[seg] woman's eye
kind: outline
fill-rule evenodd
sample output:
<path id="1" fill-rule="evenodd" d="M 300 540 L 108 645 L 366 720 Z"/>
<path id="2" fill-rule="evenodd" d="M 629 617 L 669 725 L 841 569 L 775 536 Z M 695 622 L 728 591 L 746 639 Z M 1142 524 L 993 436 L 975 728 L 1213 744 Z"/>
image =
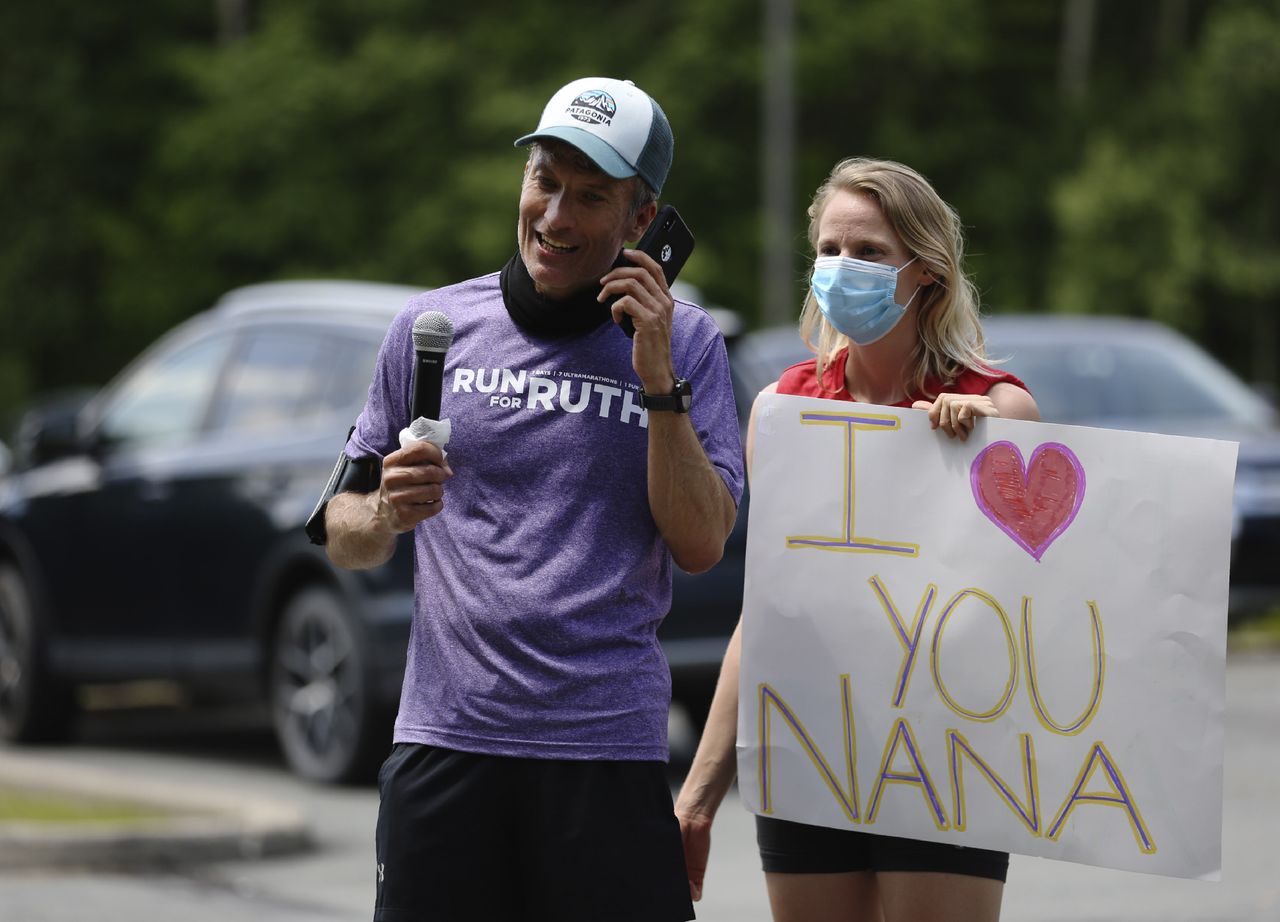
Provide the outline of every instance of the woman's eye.
<path id="1" fill-rule="evenodd" d="M 821 245 L 818 250 L 818 256 L 836 256 L 840 254 L 837 248 L 831 245 Z"/>

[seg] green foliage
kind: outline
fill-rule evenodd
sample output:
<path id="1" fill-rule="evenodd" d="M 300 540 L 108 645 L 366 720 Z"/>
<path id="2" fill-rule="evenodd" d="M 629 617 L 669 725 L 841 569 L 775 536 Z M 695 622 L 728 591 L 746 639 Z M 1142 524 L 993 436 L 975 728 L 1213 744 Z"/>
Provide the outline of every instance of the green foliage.
<path id="1" fill-rule="evenodd" d="M 1280 295 L 1280 183 L 1272 153 L 1280 142 L 1280 61 L 1280 11 L 1274 3 L 1218 3 L 1207 9 L 1198 46 L 1141 92 L 1116 100 L 1110 122 L 1096 131 L 1077 170 L 1059 181 L 1053 203 L 1060 230 L 1051 305 L 1060 310 L 1152 316 L 1197 335 L 1224 358 L 1254 377 L 1275 383 L 1277 340 L 1273 314 Z"/>
<path id="2" fill-rule="evenodd" d="M 0 823 L 41 824 L 95 823 L 112 824 L 135 824 L 151 822 L 169 817 L 168 812 L 152 806 L 121 801 L 48 791 L 40 791 L 0 784 Z"/>
<path id="3" fill-rule="evenodd" d="M 758 317 L 762 237 L 763 0 L 498 3 L 429 4 L 414 0 L 262 0 L 250 2 L 247 34 L 221 43 L 216 5 L 144 0 L 127 5 L 17 0 L 0 8 L 0 223 L 6 230 L 0 269 L 0 414 L 37 392 L 68 384 L 101 382 L 153 337 L 237 284 L 281 277 L 351 277 L 439 285 L 497 268 L 512 251 L 523 152 L 511 143 L 534 124 L 547 95 L 568 79 L 594 73 L 632 78 L 662 101 L 676 131 L 676 163 L 663 198 L 680 206 L 700 242 L 685 274 L 713 300 Z M 1144 314 L 1198 333 L 1238 368 L 1265 372 L 1277 332 L 1258 326 L 1280 290 L 1280 179 L 1271 161 L 1280 138 L 1280 14 L 1273 0 L 1144 0 L 1098 5 L 1083 96 L 1065 94 L 1059 76 L 1067 11 L 1075 1 L 963 0 L 794 0 L 797 131 L 791 231 L 796 256 L 808 256 L 803 208 L 835 161 L 849 155 L 889 156 L 921 169 L 963 216 L 969 233 L 970 263 L 989 311 L 1046 309 Z"/>
<path id="4" fill-rule="evenodd" d="M 107 227 L 127 220 L 143 178 L 147 151 L 163 122 L 184 102 L 181 88 L 168 79 L 160 60 L 166 47 L 189 40 L 202 24 L 201 16 L 173 0 L 137 0 L 126 14 L 109 4 L 83 4 L 65 0 L 0 4 L 0 189 L 0 227 L 5 228 L 0 263 L 0 411 L 54 384 L 100 379 L 123 359 L 113 348 L 110 320 L 103 315 L 104 276 L 110 259 L 104 239 Z M 88 351 L 70 348 L 71 343 L 105 343 L 109 348 Z"/>

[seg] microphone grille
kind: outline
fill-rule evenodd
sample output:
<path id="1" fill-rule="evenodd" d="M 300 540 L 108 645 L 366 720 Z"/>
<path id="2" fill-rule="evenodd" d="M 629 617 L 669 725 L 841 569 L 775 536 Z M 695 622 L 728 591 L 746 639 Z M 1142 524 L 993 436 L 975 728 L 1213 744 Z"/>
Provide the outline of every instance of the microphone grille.
<path id="1" fill-rule="evenodd" d="M 454 327 L 449 317 L 440 311 L 426 311 L 418 316 L 413 324 L 412 335 L 415 349 L 442 352 L 448 351 L 454 337 Z"/>

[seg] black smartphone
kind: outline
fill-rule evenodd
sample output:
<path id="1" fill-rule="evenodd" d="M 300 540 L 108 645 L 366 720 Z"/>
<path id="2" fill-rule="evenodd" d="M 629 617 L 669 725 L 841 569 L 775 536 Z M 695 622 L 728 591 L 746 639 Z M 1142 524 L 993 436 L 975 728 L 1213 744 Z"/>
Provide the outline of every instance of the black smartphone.
<path id="1" fill-rule="evenodd" d="M 670 205 L 664 205 L 658 212 L 635 248 L 646 253 L 661 266 L 668 286 L 672 284 L 694 248 L 694 238 L 676 209 Z M 631 315 L 624 314 L 619 324 L 628 337 L 634 337 L 635 331 Z M 636 265 L 620 253 L 613 267 Z M 617 297 L 606 302 L 610 307 Z"/>

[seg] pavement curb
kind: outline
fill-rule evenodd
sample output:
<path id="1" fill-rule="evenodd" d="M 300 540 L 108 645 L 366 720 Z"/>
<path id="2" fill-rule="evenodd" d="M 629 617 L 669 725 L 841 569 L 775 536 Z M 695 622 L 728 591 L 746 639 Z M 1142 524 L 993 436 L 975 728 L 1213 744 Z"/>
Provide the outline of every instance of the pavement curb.
<path id="1" fill-rule="evenodd" d="M 232 859 L 249 859 L 308 851 L 314 844 L 311 830 L 299 811 L 288 806 L 205 787 L 178 785 L 74 765 L 62 760 L 5 750 L 0 751 L 0 783 L 29 789 L 161 808 L 168 816 L 119 822 L 59 823 L 0 822 L 0 870 L 76 865 L 173 864 Z"/>

